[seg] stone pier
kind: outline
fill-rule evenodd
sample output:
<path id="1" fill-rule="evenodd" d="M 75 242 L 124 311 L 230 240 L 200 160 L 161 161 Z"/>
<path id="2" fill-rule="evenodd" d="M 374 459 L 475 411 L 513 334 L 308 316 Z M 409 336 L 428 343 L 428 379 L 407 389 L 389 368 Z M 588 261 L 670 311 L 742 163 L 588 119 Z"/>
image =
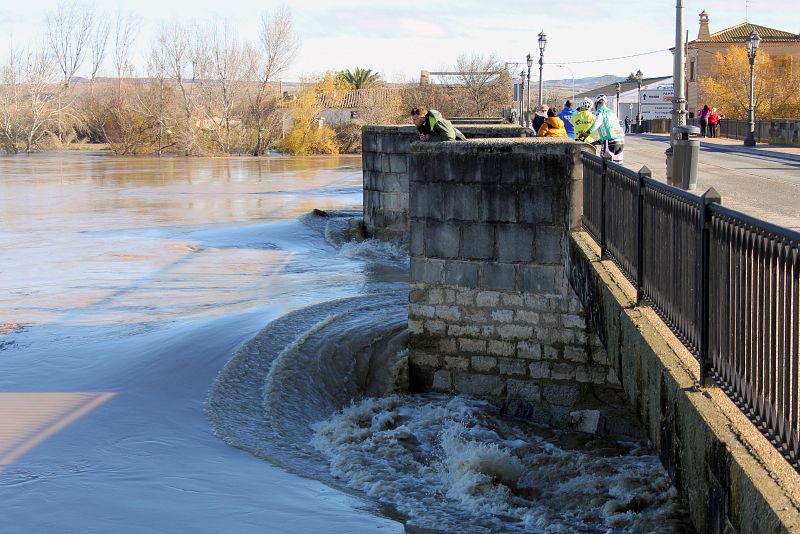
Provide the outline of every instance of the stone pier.
<path id="1" fill-rule="evenodd" d="M 568 232 L 579 224 L 582 204 L 582 145 L 569 140 L 532 138 L 500 140 L 488 139 L 454 143 L 412 145 L 409 158 L 411 287 L 409 313 L 412 388 L 472 394 L 490 399 L 516 414 L 547 420 L 558 419 L 567 412 L 595 404 L 596 400 L 619 390 L 619 381 L 599 340 L 587 328 L 585 313 L 566 277 Z"/>
<path id="2" fill-rule="evenodd" d="M 407 163 L 411 142 L 418 141 L 419 135 L 415 127 L 411 125 L 404 126 L 365 126 L 362 130 L 362 153 L 364 184 L 364 221 L 367 235 L 381 239 L 407 241 L 408 235 L 408 197 L 409 193 Z M 528 136 L 529 130 L 521 126 L 508 124 L 459 124 L 458 127 L 468 139 L 487 138 L 516 138 Z"/>

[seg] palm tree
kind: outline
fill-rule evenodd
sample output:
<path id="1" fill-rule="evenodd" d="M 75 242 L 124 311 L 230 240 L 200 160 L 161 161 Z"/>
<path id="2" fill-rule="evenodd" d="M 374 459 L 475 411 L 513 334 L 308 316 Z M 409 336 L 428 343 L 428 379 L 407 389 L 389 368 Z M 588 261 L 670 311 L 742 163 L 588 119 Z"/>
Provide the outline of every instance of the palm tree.
<path id="1" fill-rule="evenodd" d="M 381 77 L 379 73 L 370 71 L 372 69 L 362 69 L 357 67 L 353 71 L 347 70 L 340 71 L 338 75 L 339 79 L 343 82 L 350 88 L 355 90 L 367 88 L 381 83 Z"/>

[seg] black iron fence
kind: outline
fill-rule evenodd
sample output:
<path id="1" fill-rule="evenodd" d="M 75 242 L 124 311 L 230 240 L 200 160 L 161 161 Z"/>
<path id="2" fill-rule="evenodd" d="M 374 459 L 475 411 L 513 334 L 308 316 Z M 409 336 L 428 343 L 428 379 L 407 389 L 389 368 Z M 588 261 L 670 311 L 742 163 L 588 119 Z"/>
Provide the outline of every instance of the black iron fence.
<path id="1" fill-rule="evenodd" d="M 652 179 L 646 167 L 637 173 L 592 154 L 584 154 L 584 203 L 583 226 L 600 245 L 602 257 L 613 260 L 636 289 L 637 304 L 644 298 L 700 363 L 700 384 L 713 378 L 795 466 L 800 471 L 800 347 L 800 233 L 778 227 L 722 206 L 720 197 L 712 188 L 700 197 Z"/>
<path id="2" fill-rule="evenodd" d="M 749 132 L 749 123 L 747 120 L 729 119 L 722 119 L 719 123 L 717 131 L 717 136 L 731 139 L 744 140 Z M 669 133 L 671 130 L 671 119 L 649 119 L 642 122 L 641 132 L 648 133 Z M 756 121 L 754 125 L 754 138 L 757 143 L 770 143 L 771 121 Z M 698 119 L 687 119 L 687 125 L 700 126 Z"/>

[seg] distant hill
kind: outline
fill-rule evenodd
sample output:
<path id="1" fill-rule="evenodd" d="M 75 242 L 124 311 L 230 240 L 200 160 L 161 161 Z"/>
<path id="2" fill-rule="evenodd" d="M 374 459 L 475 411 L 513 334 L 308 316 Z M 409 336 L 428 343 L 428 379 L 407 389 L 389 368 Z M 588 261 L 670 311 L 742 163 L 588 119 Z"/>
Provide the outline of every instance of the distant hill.
<path id="1" fill-rule="evenodd" d="M 626 80 L 625 76 L 609 75 L 578 78 L 574 79 L 574 90 L 576 94 L 610 84 Z M 553 89 L 562 90 L 566 92 L 571 92 L 573 87 L 573 81 L 571 77 L 566 79 L 553 79 L 549 80 L 545 79 L 544 84 L 547 89 Z"/>

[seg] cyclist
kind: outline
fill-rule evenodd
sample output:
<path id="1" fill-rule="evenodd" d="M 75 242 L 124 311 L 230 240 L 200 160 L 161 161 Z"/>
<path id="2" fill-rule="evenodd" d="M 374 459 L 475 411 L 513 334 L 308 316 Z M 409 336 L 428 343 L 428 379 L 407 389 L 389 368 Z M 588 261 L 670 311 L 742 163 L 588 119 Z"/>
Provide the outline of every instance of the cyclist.
<path id="1" fill-rule="evenodd" d="M 589 130 L 593 124 L 595 119 L 594 115 L 591 111 L 592 105 L 592 100 L 588 98 L 584 98 L 579 105 L 579 110 L 569 119 L 574 128 L 575 139 L 579 141 L 591 142 L 591 138 L 587 138 Z"/>
<path id="2" fill-rule="evenodd" d="M 596 111 L 595 120 L 589 131 L 590 135 L 598 140 L 595 142 L 602 145 L 601 154 L 610 154 L 614 163 L 623 164 L 624 137 L 625 135 L 616 115 L 607 105 L 608 98 L 603 94 L 595 96 L 595 103 Z"/>

